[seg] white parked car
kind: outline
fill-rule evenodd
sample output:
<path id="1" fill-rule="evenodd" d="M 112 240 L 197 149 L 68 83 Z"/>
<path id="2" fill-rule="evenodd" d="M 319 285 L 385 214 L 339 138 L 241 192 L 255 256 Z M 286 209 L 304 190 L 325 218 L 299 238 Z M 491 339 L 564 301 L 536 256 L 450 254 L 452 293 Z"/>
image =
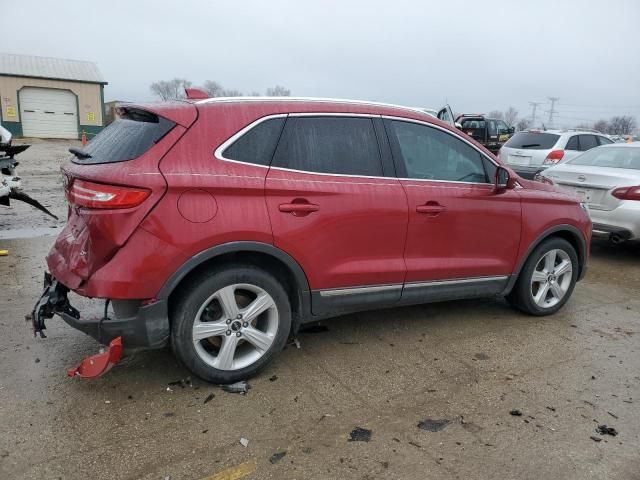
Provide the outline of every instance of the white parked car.
<path id="1" fill-rule="evenodd" d="M 549 168 L 539 174 L 574 192 L 588 203 L 594 232 L 608 233 L 614 243 L 640 238 L 640 142 L 625 144 L 613 144 L 595 148 L 576 157 Z"/>
<path id="2" fill-rule="evenodd" d="M 579 130 L 526 130 L 514 134 L 501 148 L 498 155 L 501 160 L 506 163 L 521 176 L 531 180 L 535 175 L 545 169 L 562 161 L 570 159 L 600 145 L 604 145 L 614 143 L 608 137 L 595 131 Z"/>

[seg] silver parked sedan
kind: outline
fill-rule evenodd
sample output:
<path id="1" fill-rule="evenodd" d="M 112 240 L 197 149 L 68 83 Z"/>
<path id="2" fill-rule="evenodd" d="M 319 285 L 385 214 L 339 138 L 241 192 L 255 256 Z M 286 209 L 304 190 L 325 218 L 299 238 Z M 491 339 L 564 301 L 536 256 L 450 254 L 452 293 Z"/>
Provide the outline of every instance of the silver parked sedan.
<path id="1" fill-rule="evenodd" d="M 626 144 L 614 144 L 598 147 L 543 171 L 540 175 L 551 180 L 555 183 L 568 189 L 582 198 L 588 203 L 594 232 L 608 233 L 612 241 L 617 243 L 630 239 L 640 239 L 640 142 Z"/>

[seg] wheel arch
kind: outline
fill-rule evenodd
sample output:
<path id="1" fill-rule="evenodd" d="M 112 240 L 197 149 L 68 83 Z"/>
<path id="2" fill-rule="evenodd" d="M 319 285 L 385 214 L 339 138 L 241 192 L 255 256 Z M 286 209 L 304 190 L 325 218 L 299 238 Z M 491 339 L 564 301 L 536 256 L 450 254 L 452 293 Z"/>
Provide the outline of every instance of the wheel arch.
<path id="1" fill-rule="evenodd" d="M 238 241 L 215 246 L 198 253 L 181 265 L 169 278 L 162 287 L 157 296 L 158 300 L 167 300 L 171 310 L 174 295 L 180 291 L 180 287 L 186 284 L 190 278 L 208 269 L 226 264 L 247 263 L 261 267 L 270 273 L 275 274 L 276 279 L 282 283 L 291 302 L 292 316 L 292 332 L 296 332 L 300 324 L 311 315 L 309 283 L 302 268 L 290 255 L 274 246 L 262 242 L 244 241 Z"/>
<path id="2" fill-rule="evenodd" d="M 587 247 L 585 240 L 579 229 L 572 225 L 566 224 L 561 224 L 547 229 L 538 236 L 535 241 L 530 244 L 527 250 L 520 260 L 509 281 L 502 295 L 508 295 L 515 285 L 523 267 L 532 252 L 536 248 L 544 241 L 550 238 L 555 237 L 562 238 L 568 241 L 574 248 L 578 256 L 579 269 L 578 276 L 578 281 L 582 279 L 586 273 Z"/>

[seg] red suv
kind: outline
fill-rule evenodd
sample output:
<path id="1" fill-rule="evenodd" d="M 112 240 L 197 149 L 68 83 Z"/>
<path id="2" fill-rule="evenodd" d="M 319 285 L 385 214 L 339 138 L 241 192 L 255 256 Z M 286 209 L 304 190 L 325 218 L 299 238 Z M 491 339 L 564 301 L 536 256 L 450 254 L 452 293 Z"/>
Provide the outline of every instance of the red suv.
<path id="1" fill-rule="evenodd" d="M 517 308 L 535 316 L 555 313 L 569 299 L 575 284 L 585 273 L 591 233 L 589 214 L 578 199 L 545 184 L 521 179 L 469 136 L 415 109 L 363 102 L 313 99 L 235 99 L 123 106 L 118 119 L 82 149 L 70 149 L 74 155 L 62 168 L 69 207 L 68 222 L 46 259 L 45 292 L 33 311 L 34 330 L 41 333 L 46 319 L 56 314 L 104 344 L 119 336 L 125 348 L 171 346 L 179 359 L 197 376 L 216 383 L 229 383 L 252 375 L 267 364 L 302 324 L 348 312 L 466 298 L 504 295 Z M 82 296 L 106 299 L 104 319 L 84 319 L 66 298 L 69 290 Z"/>

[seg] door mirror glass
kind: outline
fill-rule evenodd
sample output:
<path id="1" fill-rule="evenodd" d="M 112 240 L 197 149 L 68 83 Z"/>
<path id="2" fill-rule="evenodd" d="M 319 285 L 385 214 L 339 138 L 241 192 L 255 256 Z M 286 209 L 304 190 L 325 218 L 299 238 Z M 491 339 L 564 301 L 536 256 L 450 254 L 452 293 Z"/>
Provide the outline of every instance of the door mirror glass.
<path id="1" fill-rule="evenodd" d="M 495 182 L 495 186 L 497 190 L 504 190 L 509 188 L 513 188 L 513 184 L 511 176 L 508 170 L 503 167 L 498 167 L 496 173 Z"/>

